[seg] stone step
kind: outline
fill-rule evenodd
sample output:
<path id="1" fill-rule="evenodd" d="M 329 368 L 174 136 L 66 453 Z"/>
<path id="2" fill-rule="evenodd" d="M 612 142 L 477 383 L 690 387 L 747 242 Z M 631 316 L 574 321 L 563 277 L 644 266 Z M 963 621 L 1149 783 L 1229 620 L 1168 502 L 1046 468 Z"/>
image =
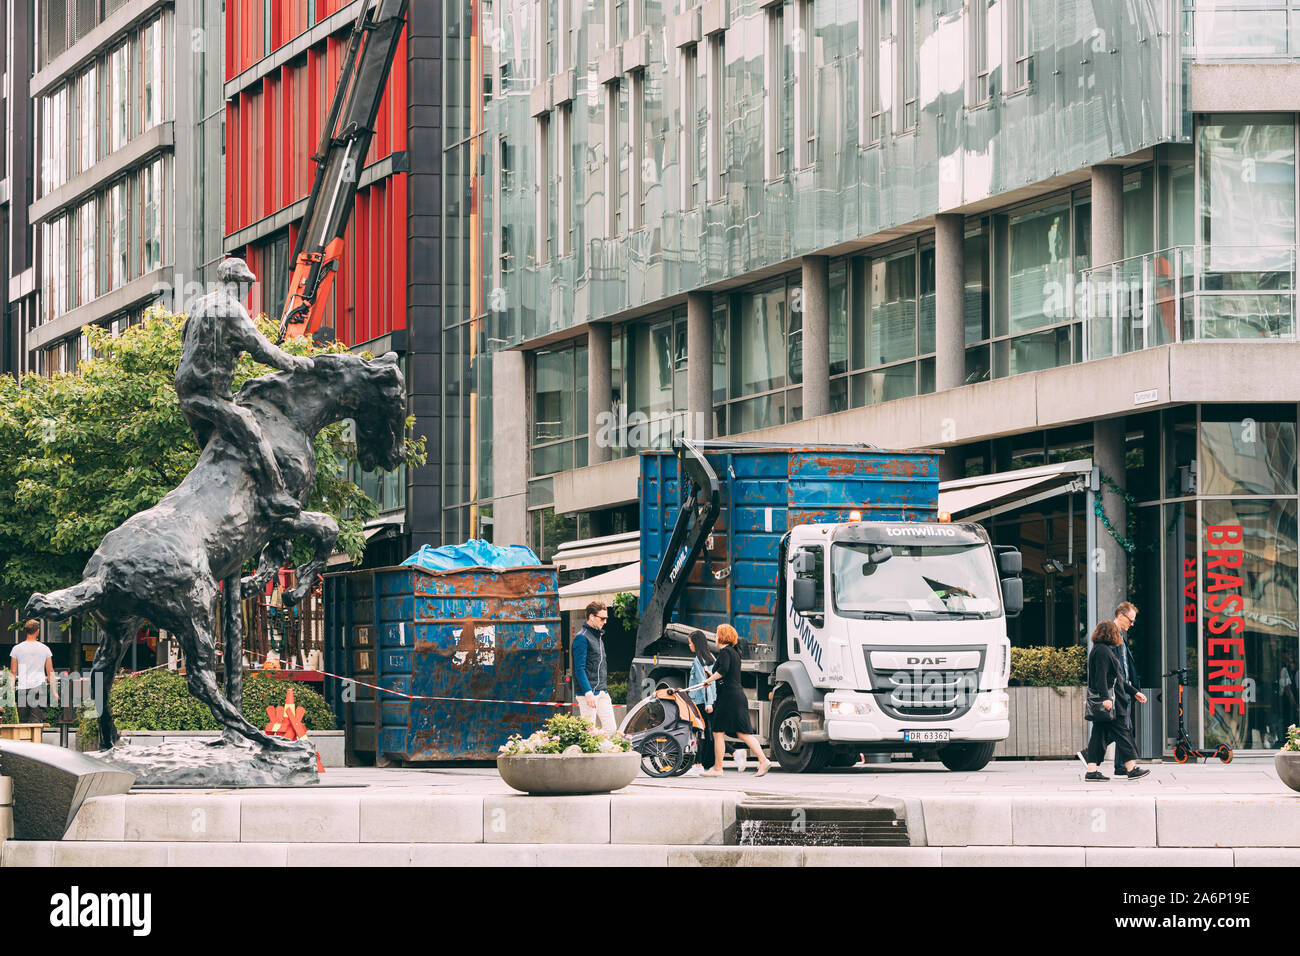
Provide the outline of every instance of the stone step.
<path id="1" fill-rule="evenodd" d="M 371 788 L 302 790 L 133 792 L 87 800 L 65 838 L 74 841 L 165 843 L 422 844 L 524 844 L 721 846 L 741 843 L 741 829 L 787 831 L 783 844 L 860 844 L 921 847 L 1062 847 L 1169 848 L 1300 847 L 1300 795 L 1063 793 L 1031 795 L 955 794 L 896 798 L 828 799 L 825 795 L 764 797 L 737 791 L 633 788 L 611 795 L 532 797 L 516 794 L 439 793 L 436 789 Z M 776 839 L 754 839 L 753 843 L 776 843 Z"/>
<path id="2" fill-rule="evenodd" d="M 1199 866 L 1212 867 L 1249 866 L 1300 867 L 1300 848 L 1218 848 L 1206 849 L 1077 847 L 1052 846 L 1026 847 L 979 846 L 963 847 L 847 847 L 626 845 L 438 844 L 375 843 L 234 843 L 37 841 L 25 842 L 9 840 L 0 846 L 0 867 L 197 866 L 376 866 L 380 867 L 557 866 L 842 866 L 865 867 L 906 866 L 1104 866 L 1117 867 Z"/>

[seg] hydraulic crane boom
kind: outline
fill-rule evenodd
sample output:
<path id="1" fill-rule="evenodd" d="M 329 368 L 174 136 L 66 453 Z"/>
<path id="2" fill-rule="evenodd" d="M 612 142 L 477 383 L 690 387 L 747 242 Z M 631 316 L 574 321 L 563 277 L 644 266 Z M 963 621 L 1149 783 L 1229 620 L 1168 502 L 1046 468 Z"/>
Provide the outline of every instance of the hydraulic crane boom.
<path id="1" fill-rule="evenodd" d="M 406 17 L 407 0 L 362 0 L 317 152 L 312 158 L 319 168 L 307 202 L 293 258 L 294 269 L 282 315 L 277 343 L 289 335 L 313 334 L 321 327 L 325 309 L 344 248 L 344 237 L 354 204 L 360 175 L 375 129 L 376 119 Z"/>

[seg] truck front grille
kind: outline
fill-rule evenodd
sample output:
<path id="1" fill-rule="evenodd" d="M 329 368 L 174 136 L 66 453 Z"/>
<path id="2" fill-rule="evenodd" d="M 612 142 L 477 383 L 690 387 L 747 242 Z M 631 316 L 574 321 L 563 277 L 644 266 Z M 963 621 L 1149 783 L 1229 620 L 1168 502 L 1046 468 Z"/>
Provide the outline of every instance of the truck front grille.
<path id="1" fill-rule="evenodd" d="M 887 648 L 864 648 L 871 687 L 881 711 L 888 716 L 905 721 L 928 721 L 953 720 L 966 714 L 977 699 L 985 652 L 980 648 L 979 666 L 964 668 L 900 668 L 886 669 L 872 667 L 871 652 Z M 926 648 L 933 651 L 952 650 L 973 650 L 969 648 Z"/>

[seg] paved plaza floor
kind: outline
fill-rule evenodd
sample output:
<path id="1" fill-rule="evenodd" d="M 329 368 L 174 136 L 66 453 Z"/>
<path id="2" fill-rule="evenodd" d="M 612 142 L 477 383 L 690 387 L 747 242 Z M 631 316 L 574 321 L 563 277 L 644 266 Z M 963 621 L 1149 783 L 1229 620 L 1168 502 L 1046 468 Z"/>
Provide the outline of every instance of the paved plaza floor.
<path id="1" fill-rule="evenodd" d="M 752 759 L 744 772 L 737 772 L 731 759 L 722 778 L 700 777 L 698 768 L 681 777 L 661 779 L 640 775 L 628 789 L 641 792 L 722 790 L 780 794 L 820 794 L 830 797 L 962 795 L 1020 796 L 1101 792 L 1110 796 L 1170 796 L 1178 794 L 1282 796 L 1293 793 L 1278 780 L 1270 757 L 1239 757 L 1231 763 L 1178 764 L 1171 762 L 1143 762 L 1151 774 L 1138 780 L 1112 779 L 1100 784 L 1083 780 L 1084 767 L 1078 760 L 996 761 L 977 773 L 952 773 L 938 763 L 904 763 L 865 765 L 809 774 L 785 774 L 777 767 L 759 779 Z M 415 768 L 333 768 L 321 776 L 324 785 L 413 790 L 428 789 L 447 794 L 512 794 L 493 767 L 451 767 Z M 1109 765 L 1102 772 L 1110 777 Z"/>

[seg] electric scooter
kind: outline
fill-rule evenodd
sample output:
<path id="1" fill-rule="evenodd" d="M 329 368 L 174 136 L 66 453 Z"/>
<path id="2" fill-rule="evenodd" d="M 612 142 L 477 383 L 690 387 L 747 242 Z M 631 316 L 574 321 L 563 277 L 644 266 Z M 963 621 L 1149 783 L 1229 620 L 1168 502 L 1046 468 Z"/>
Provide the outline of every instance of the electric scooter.
<path id="1" fill-rule="evenodd" d="M 1226 745 L 1221 745 L 1211 751 L 1202 751 L 1193 745 L 1186 731 L 1184 711 L 1184 689 L 1186 676 L 1189 672 L 1187 668 L 1178 668 L 1166 673 L 1162 677 L 1178 676 L 1178 714 L 1177 733 L 1174 740 L 1173 756 L 1177 763 L 1186 763 L 1190 759 L 1200 760 L 1217 757 L 1225 764 L 1233 760 L 1233 751 Z"/>

